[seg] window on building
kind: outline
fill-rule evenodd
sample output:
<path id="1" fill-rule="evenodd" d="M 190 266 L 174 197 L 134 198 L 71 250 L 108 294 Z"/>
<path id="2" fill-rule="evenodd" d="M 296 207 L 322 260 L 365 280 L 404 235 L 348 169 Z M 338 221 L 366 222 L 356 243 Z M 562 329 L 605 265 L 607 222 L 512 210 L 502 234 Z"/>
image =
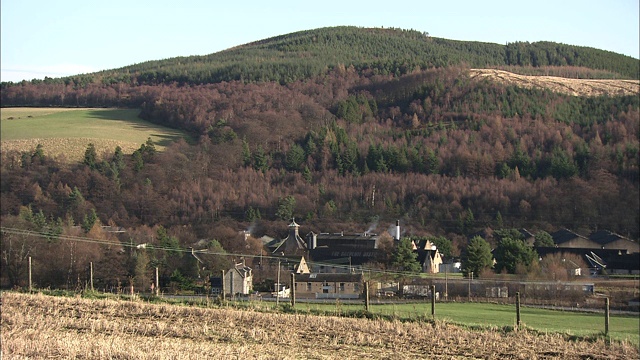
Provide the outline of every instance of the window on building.
<path id="1" fill-rule="evenodd" d="M 339 291 L 342 292 L 346 291 L 345 290 L 345 283 L 340 283 L 339 287 Z"/>
<path id="2" fill-rule="evenodd" d="M 307 282 L 307 286 L 306 287 L 307 291 L 311 291 L 312 290 L 312 286 L 311 282 Z"/>

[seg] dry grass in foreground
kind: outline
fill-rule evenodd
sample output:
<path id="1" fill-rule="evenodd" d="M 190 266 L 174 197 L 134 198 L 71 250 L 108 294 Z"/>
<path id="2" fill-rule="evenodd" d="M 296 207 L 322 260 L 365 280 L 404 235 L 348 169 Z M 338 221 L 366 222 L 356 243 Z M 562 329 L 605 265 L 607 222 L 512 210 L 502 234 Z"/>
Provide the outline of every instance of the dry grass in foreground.
<path id="1" fill-rule="evenodd" d="M 55 297 L 4 292 L 1 297 L 2 302 L 1 329 L 3 359 L 33 358 L 130 359 L 227 359 L 414 359 L 418 358 L 441 359 L 463 358 L 530 359 L 551 358 L 574 359 L 638 359 L 638 348 L 625 344 L 607 344 L 601 339 L 589 342 L 580 340 L 571 341 L 558 334 L 541 335 L 530 332 L 471 331 L 442 323 L 404 323 L 393 321 L 266 313 L 225 309 L 210 309 L 127 301 Z"/>

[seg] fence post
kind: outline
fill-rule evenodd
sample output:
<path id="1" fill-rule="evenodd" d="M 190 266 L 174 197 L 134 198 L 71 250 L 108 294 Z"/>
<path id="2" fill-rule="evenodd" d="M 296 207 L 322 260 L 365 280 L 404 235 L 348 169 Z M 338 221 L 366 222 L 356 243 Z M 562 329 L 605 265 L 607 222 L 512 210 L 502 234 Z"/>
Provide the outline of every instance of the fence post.
<path id="1" fill-rule="evenodd" d="M 444 295 L 445 301 L 448 301 L 448 275 L 447 277 L 448 271 L 446 265 L 445 268 L 445 290 Z"/>
<path id="2" fill-rule="evenodd" d="M 609 298 L 605 298 L 605 336 L 608 336 L 609 334 L 609 329 L 610 313 Z"/>
<path id="3" fill-rule="evenodd" d="M 470 277 L 467 278 L 469 278 L 468 287 L 468 302 L 471 302 L 471 284 L 473 277 L 473 272 L 470 272 Z"/>
<path id="4" fill-rule="evenodd" d="M 28 277 L 29 276 L 28 280 L 29 284 L 29 290 L 31 293 L 32 289 L 32 259 L 30 255 L 28 259 L 29 273 Z"/>
<path id="5" fill-rule="evenodd" d="M 516 329 L 519 329 L 520 327 L 521 322 L 520 305 L 520 292 L 516 292 Z"/>
<path id="6" fill-rule="evenodd" d="M 368 313 L 370 308 L 369 299 L 369 283 L 367 282 L 364 283 L 365 293 L 365 309 Z"/>
<path id="7" fill-rule="evenodd" d="M 295 307 L 295 300 L 296 295 L 295 290 L 295 273 L 292 272 L 291 275 L 291 289 L 290 287 L 291 304 L 292 308 Z"/>
<path id="8" fill-rule="evenodd" d="M 281 264 L 279 259 L 278 261 L 278 269 L 277 276 L 276 295 L 276 307 L 279 307 L 279 298 L 281 286 L 280 283 L 280 266 Z"/>
<path id="9" fill-rule="evenodd" d="M 435 320 L 435 303 L 436 299 L 435 292 L 435 285 L 431 285 L 431 314 L 433 319 Z"/>
<path id="10" fill-rule="evenodd" d="M 94 291 L 93 272 L 93 262 L 90 262 L 90 285 L 91 291 Z"/>
<path id="11" fill-rule="evenodd" d="M 221 271 L 222 275 L 221 282 L 222 287 L 221 292 L 221 298 L 223 303 L 225 302 L 226 298 L 225 278 L 225 271 L 223 270 Z"/>
<path id="12" fill-rule="evenodd" d="M 155 267 L 155 286 L 156 296 L 159 296 L 160 293 L 159 288 L 159 268 L 157 267 Z"/>

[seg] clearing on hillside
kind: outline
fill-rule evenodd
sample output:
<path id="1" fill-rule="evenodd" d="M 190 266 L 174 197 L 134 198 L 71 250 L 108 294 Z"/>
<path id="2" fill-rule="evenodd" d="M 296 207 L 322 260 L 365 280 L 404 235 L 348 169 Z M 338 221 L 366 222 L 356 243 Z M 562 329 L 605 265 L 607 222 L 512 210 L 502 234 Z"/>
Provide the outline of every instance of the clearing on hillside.
<path id="1" fill-rule="evenodd" d="M 640 80 L 619 80 L 597 79 L 576 79 L 553 76 L 533 76 L 521 75 L 502 70 L 492 69 L 470 69 L 469 73 L 472 78 L 487 78 L 494 81 L 510 84 L 520 87 L 545 89 L 574 96 L 601 96 L 640 95 Z"/>
<path id="2" fill-rule="evenodd" d="M 183 132 L 147 122 L 138 117 L 139 110 L 131 109 L 60 108 L 2 108 L 0 112 L 1 149 L 3 153 L 13 150 L 20 151 L 33 151 L 37 145 L 41 144 L 46 155 L 54 157 L 63 157 L 70 162 L 80 161 L 89 143 L 93 143 L 99 155 L 106 153 L 112 154 L 116 146 L 120 146 L 125 154 L 130 154 L 137 149 L 150 138 L 160 151 L 169 144 L 181 138 L 188 138 Z"/>

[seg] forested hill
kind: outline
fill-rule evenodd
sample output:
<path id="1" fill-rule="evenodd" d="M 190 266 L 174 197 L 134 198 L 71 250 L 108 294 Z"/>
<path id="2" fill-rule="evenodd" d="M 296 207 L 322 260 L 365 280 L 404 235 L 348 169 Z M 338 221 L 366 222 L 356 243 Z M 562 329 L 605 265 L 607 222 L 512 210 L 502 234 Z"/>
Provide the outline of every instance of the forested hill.
<path id="1" fill-rule="evenodd" d="M 502 45 L 439 39 L 414 31 L 341 27 L 305 31 L 259 41 L 207 56 L 168 59 L 82 76 L 2 85 L 1 106 L 122 107 L 139 109 L 142 119 L 188 132 L 195 143 L 177 142 L 160 151 L 147 142 L 132 154 L 123 154 L 121 149 L 93 156 L 89 146 L 83 163 L 64 164 L 43 148 L 2 152 L 0 214 L 4 222 L 33 229 L 54 224 L 82 224 L 86 219 L 127 228 L 132 238 L 155 239 L 177 236 L 184 247 L 201 239 L 216 239 L 226 251 L 261 253 L 261 248 L 248 246 L 237 230 L 256 227 L 254 235 L 285 236 L 292 216 L 309 232 L 363 231 L 373 223 L 392 224 L 400 218 L 410 235 L 440 234 L 452 240 L 457 254 L 465 249 L 468 237 L 477 232 L 510 227 L 551 232 L 564 227 L 586 234 L 603 228 L 636 239 L 640 236 L 638 212 L 640 199 L 640 99 L 637 92 L 616 91 L 590 96 L 572 95 L 538 86 L 522 86 L 526 79 L 510 82 L 492 81 L 469 69 L 486 67 L 528 74 L 597 78 L 626 78 L 638 82 L 638 59 L 599 50 L 551 43 L 518 43 Z M 161 225 L 163 237 L 153 235 Z"/>
<path id="2" fill-rule="evenodd" d="M 638 59 L 597 49 L 546 42 L 528 43 L 520 42 L 504 45 L 467 41 L 457 41 L 432 37 L 427 34 L 412 30 L 346 27 L 331 27 L 292 33 L 251 43 L 209 55 L 177 58 L 143 63 L 103 73 L 104 79 L 113 78 L 117 79 L 130 74 L 134 75 L 139 83 L 151 84 L 172 82 L 193 83 L 216 83 L 222 81 L 241 80 L 250 82 L 261 81 L 275 81 L 285 83 L 317 75 L 329 68 L 342 64 L 346 66 L 353 65 L 357 70 L 377 74 L 403 75 L 414 70 L 448 66 L 464 63 L 468 66 L 480 68 L 502 66 L 574 66 L 609 71 L 611 77 L 639 79 Z"/>
<path id="3" fill-rule="evenodd" d="M 468 67 L 478 68 L 511 66 L 526 67 L 564 66 L 581 67 L 599 70 L 598 77 L 640 79 L 639 61 L 631 57 L 596 49 L 549 42 L 517 42 L 504 45 L 467 41 L 456 41 L 433 37 L 428 34 L 412 30 L 347 27 L 331 27 L 292 33 L 254 42 L 204 56 L 179 57 L 142 63 L 97 73 L 58 79 L 46 79 L 50 82 L 61 81 L 84 85 L 89 82 L 115 83 L 119 82 L 152 85 L 173 83 L 186 84 L 204 84 L 238 80 L 245 82 L 263 82 L 276 81 L 282 84 L 319 75 L 339 65 L 352 66 L 361 73 L 399 76 L 418 70 L 463 64 Z"/>

